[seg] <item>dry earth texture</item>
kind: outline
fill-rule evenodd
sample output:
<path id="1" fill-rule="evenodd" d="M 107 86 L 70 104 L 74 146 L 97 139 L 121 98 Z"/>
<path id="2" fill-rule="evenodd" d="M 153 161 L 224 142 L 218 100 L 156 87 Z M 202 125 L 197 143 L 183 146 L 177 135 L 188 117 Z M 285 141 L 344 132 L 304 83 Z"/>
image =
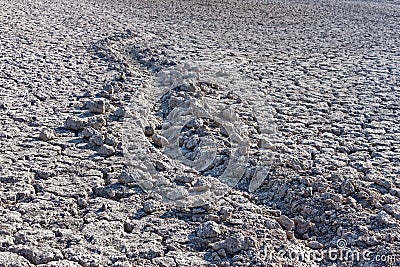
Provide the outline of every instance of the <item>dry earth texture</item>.
<path id="1" fill-rule="evenodd" d="M 0 0 L 0 266 L 341 266 L 400 266 L 400 2 L 396 0 L 369 1 L 299 0 L 256 1 L 222 0 L 151 1 L 121 0 Z"/>

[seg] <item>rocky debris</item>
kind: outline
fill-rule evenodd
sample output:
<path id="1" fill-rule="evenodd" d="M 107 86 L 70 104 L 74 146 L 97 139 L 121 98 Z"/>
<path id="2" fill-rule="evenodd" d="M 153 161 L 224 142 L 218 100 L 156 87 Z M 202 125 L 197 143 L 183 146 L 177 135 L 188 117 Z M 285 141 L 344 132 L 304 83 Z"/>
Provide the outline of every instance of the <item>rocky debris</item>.
<path id="1" fill-rule="evenodd" d="M 29 267 L 33 265 L 26 259 L 26 258 L 15 253 L 9 252 L 0 252 L 0 264 L 1 266 L 18 267 Z"/>
<path id="2" fill-rule="evenodd" d="M 175 179 L 175 181 L 185 183 L 190 183 L 194 181 L 194 177 L 193 177 L 189 175 L 179 175 L 181 176 L 176 176 Z"/>
<path id="3" fill-rule="evenodd" d="M 227 169 L 230 163 L 238 158 L 248 156 L 247 162 L 240 162 L 241 166 L 235 166 L 239 170 L 234 173 L 239 177 L 229 178 L 236 181 L 237 187 L 242 189 L 254 186 L 254 190 L 262 184 L 264 176 L 256 177 L 257 182 L 251 183 L 258 167 L 264 159 L 256 145 L 259 141 L 259 126 L 252 110 L 243 105 L 244 101 L 235 93 L 231 92 L 227 95 L 222 89 L 220 93 L 213 89 L 224 86 L 222 84 L 189 80 L 182 80 L 182 84 L 171 89 L 161 97 L 161 110 L 157 113 L 163 120 L 163 125 L 175 125 L 174 118 L 180 118 L 184 115 L 175 115 L 186 108 L 190 112 L 186 116 L 195 117 L 184 122 L 179 134 L 164 144 L 153 134 L 153 141 L 157 147 L 164 147 L 173 144 L 178 139 L 180 151 L 174 154 L 179 158 L 181 153 L 188 160 L 194 162 L 198 161 L 206 164 L 197 170 L 204 176 L 221 177 L 226 172 L 233 172 Z M 183 69 L 191 71 L 191 67 L 187 64 L 180 69 L 178 66 L 176 70 L 163 70 L 159 82 L 163 83 L 168 75 L 173 75 Z M 202 156 L 205 150 L 212 150 L 206 147 L 211 143 L 216 155 Z M 215 110 L 207 110 L 202 105 L 203 100 L 206 106 L 214 106 Z M 231 160 L 231 154 L 235 155 L 235 159 Z M 246 128 L 246 131 L 241 132 L 240 128 Z M 216 118 L 209 118 L 209 113 Z M 167 137 L 170 132 L 166 129 Z M 231 132 L 226 131 L 228 126 Z M 204 162 L 208 161 L 208 165 Z"/>
<path id="4" fill-rule="evenodd" d="M 81 133 L 83 138 L 91 138 L 91 137 L 96 135 L 100 135 L 100 132 L 99 132 L 93 128 L 91 127 L 85 127 L 82 131 Z"/>
<path id="5" fill-rule="evenodd" d="M 343 182 L 341 186 L 341 189 L 344 195 L 348 196 L 353 194 L 355 192 L 355 188 L 351 181 L 347 180 Z"/>
<path id="6" fill-rule="evenodd" d="M 43 179 L 49 179 L 49 178 L 54 176 L 55 174 L 54 172 L 50 170 L 36 169 L 37 170 L 33 170 L 36 174 L 38 178 Z"/>
<path id="7" fill-rule="evenodd" d="M 220 211 L 219 212 L 221 220 L 225 220 L 224 221 L 230 218 L 231 217 L 232 209 L 228 207 L 221 207 Z"/>
<path id="8" fill-rule="evenodd" d="M 124 171 L 124 172 L 121 173 L 118 177 L 118 182 L 120 182 L 122 184 L 126 184 L 134 182 L 133 176 L 128 173 Z"/>
<path id="9" fill-rule="evenodd" d="M 115 154 L 115 149 L 112 147 L 108 145 L 104 144 L 103 145 L 102 144 L 98 150 L 99 155 L 106 157 L 107 157 L 111 156 Z"/>
<path id="10" fill-rule="evenodd" d="M 137 224 L 135 221 L 127 220 L 124 223 L 124 230 L 129 233 L 130 233 L 139 226 Z"/>
<path id="11" fill-rule="evenodd" d="M 89 142 L 92 143 L 97 146 L 102 146 L 104 143 L 104 139 L 103 135 L 99 134 L 94 134 L 96 135 L 92 135 L 89 139 Z M 102 155 L 104 151 L 105 153 L 105 149 L 104 149 L 100 152 Z"/>
<path id="12" fill-rule="evenodd" d="M 63 256 L 60 250 L 49 247 L 45 247 L 39 248 L 31 247 L 24 245 L 18 245 L 10 248 L 10 252 L 11 251 L 22 256 L 27 259 L 31 262 L 36 265 L 41 264 L 45 264 L 52 261 L 55 261 L 63 259 Z"/>
<path id="13" fill-rule="evenodd" d="M 93 101 L 90 101 L 86 102 L 86 107 L 90 112 L 98 114 L 105 114 L 106 110 L 107 110 L 108 106 L 109 105 L 105 99 L 97 99 Z"/>
<path id="14" fill-rule="evenodd" d="M 114 116 L 118 118 L 130 118 L 132 115 L 130 111 L 126 108 L 122 107 L 118 107 L 118 109 L 117 107 L 113 113 L 113 117 Z"/>
<path id="15" fill-rule="evenodd" d="M 83 118 L 73 117 L 69 117 L 65 122 L 64 127 L 67 129 L 77 131 L 83 130 L 84 128 L 87 124 L 87 120 Z"/>
<path id="16" fill-rule="evenodd" d="M 207 238 L 213 238 L 218 237 L 221 233 L 219 225 L 213 221 L 209 221 L 202 224 L 197 231 L 197 236 L 204 239 Z"/>
<path id="17" fill-rule="evenodd" d="M 222 249 L 227 253 L 231 255 L 234 255 L 243 250 L 249 250 L 250 248 L 254 248 L 257 246 L 257 242 L 249 237 L 245 237 L 239 234 L 234 235 L 236 236 L 229 237 L 226 239 L 213 245 L 213 249 L 214 251 L 218 251 Z"/>
<path id="18" fill-rule="evenodd" d="M 164 171 L 168 169 L 169 168 L 167 164 L 165 162 L 158 160 L 155 162 L 155 166 L 156 170 L 160 171 Z"/>
<path id="19" fill-rule="evenodd" d="M 163 145 L 168 144 L 168 140 L 164 137 L 160 135 L 156 134 L 153 134 L 151 137 L 152 140 L 154 144 L 158 147 L 163 147 Z"/>
<path id="20" fill-rule="evenodd" d="M 277 220 L 282 227 L 283 229 L 288 230 L 293 230 L 294 226 L 294 222 L 286 216 L 285 215 L 281 215 Z"/>
<path id="21" fill-rule="evenodd" d="M 147 213 L 152 213 L 159 209 L 160 207 L 160 203 L 156 202 L 158 201 L 152 200 L 148 200 L 143 203 L 143 210 Z"/>
<path id="22" fill-rule="evenodd" d="M 48 141 L 56 138 L 56 135 L 53 129 L 45 128 L 43 128 L 39 136 L 39 139 L 43 141 Z"/>
<path id="23" fill-rule="evenodd" d="M 154 259 L 153 258 L 153 263 L 157 265 L 157 266 L 164 267 L 176 267 L 177 265 L 174 259 L 175 258 L 169 257 L 159 257 Z"/>
<path id="24" fill-rule="evenodd" d="M 386 211 L 382 210 L 377 214 L 375 218 L 376 218 L 377 222 L 378 222 L 383 225 L 390 226 L 392 226 L 397 225 L 396 221 L 391 218 L 391 217 Z"/>
<path id="25" fill-rule="evenodd" d="M 127 188 L 120 184 L 116 182 L 114 182 L 108 184 L 104 186 L 98 186 L 93 188 L 93 191 L 94 195 L 107 199 L 118 200 L 125 198 L 128 198 L 134 194 L 134 190 Z M 112 210 L 112 208 L 108 205 L 103 203 L 102 207 L 101 205 L 101 210 Z"/>
<path id="26" fill-rule="evenodd" d="M 148 137 L 153 135 L 154 134 L 154 130 L 153 127 L 149 126 L 146 126 L 144 130 L 144 134 Z"/>
<path id="27" fill-rule="evenodd" d="M 77 200 L 77 204 L 79 208 L 83 208 L 81 209 L 87 208 L 88 204 L 86 200 L 83 198 L 78 198 Z"/>
<path id="28" fill-rule="evenodd" d="M 61 260 L 57 261 L 49 262 L 44 266 L 53 267 L 66 267 L 70 266 L 73 267 L 77 267 L 82 266 L 78 263 L 73 261 L 65 260 Z"/>
<path id="29" fill-rule="evenodd" d="M 87 124 L 88 126 L 93 127 L 93 128 L 98 130 L 105 126 L 106 126 L 107 122 L 105 118 L 103 116 L 99 115 L 100 116 L 95 116 L 90 118 Z"/>
<path id="30" fill-rule="evenodd" d="M 110 134 L 106 134 L 106 136 L 104 142 L 106 144 L 110 146 L 117 147 L 119 144 L 116 139 L 115 137 Z"/>

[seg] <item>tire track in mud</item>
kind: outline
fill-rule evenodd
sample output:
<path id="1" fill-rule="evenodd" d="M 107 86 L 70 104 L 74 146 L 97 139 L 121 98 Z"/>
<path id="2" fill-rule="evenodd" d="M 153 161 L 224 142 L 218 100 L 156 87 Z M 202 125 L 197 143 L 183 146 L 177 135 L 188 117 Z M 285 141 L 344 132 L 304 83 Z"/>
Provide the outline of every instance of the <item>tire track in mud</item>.
<path id="1" fill-rule="evenodd" d="M 124 117 L 123 138 L 124 154 L 128 162 L 130 179 L 138 183 L 146 192 L 151 193 L 154 198 L 179 206 L 202 206 L 216 197 L 220 197 L 229 192 L 231 187 L 254 192 L 266 179 L 272 160 L 269 150 L 272 144 L 270 140 L 273 133 L 274 127 L 257 118 L 264 114 L 270 115 L 265 106 L 260 104 L 263 99 L 255 94 L 266 93 L 257 89 L 257 85 L 231 67 L 223 66 L 218 68 L 213 61 L 176 64 L 164 56 L 159 58 L 152 55 L 150 50 L 145 48 L 141 50 L 137 48 L 137 40 L 128 33 L 114 38 L 110 38 L 113 42 L 102 43 L 103 49 L 97 50 L 108 50 L 127 68 L 141 65 L 153 74 L 153 83 L 144 85 L 136 90 L 125 107 L 129 115 Z"/>

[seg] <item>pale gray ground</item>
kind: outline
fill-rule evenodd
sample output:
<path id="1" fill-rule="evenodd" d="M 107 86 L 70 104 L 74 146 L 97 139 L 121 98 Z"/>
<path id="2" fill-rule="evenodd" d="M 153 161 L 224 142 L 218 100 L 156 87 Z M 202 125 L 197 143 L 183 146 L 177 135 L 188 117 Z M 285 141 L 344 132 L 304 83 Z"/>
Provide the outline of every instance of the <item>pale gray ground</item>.
<path id="1" fill-rule="evenodd" d="M 400 266 L 400 63 L 400 1 L 394 1 L 226 1 L 95 1 L 59 0 L 0 1 L 0 212 L 0 266 L 217 266 Z M 159 106 L 162 100 L 149 97 L 156 72 L 169 66 L 201 59 L 221 67 L 228 64 L 251 81 L 251 86 L 235 92 L 254 112 L 259 122 L 274 126 L 270 138 L 270 153 L 274 158 L 268 178 L 255 193 L 234 190 L 212 204 L 193 209 L 176 209 L 153 199 L 125 174 L 126 162 L 121 148 L 123 119 L 127 104 Z M 352 262 L 323 260 L 291 263 L 276 257 L 269 259 L 269 252 L 281 249 L 321 250 L 335 246 L 339 238 L 345 239 L 348 247 L 355 251 L 371 250 L 371 259 Z M 397 255 L 397 260 L 386 262 L 374 261 L 374 255 Z M 161 173 L 167 173 L 174 167 L 163 161 L 157 166 Z"/>

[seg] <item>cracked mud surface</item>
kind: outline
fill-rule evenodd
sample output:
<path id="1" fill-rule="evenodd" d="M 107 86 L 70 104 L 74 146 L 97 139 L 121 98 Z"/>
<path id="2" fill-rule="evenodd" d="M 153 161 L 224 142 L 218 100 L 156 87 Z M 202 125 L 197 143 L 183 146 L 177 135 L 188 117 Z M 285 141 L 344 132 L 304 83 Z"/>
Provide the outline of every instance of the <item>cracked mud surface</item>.
<path id="1" fill-rule="evenodd" d="M 400 266 L 400 260 L 400 106 L 400 5 L 399 1 L 182 1 L 7 1 L 0 1 L 0 266 Z M 222 152 L 212 168 L 200 173 L 170 157 L 165 149 L 166 117 L 186 95 L 175 95 L 166 108 L 163 88 L 173 85 L 183 75 L 200 82 L 207 76 L 216 87 L 200 96 L 193 92 L 192 99 L 209 98 L 233 107 L 224 117 L 229 122 L 238 114 L 244 130 L 248 128 L 250 159 L 256 159 L 253 167 L 237 168 L 245 178 L 230 189 L 218 180 L 234 156 Z M 279 250 L 313 252 L 336 247 L 338 240 L 346 240 L 348 250 L 359 252 L 370 251 L 371 258 L 354 261 L 322 259 L 290 262 L 287 257 L 277 257 Z M 198 120 L 179 133 L 191 132 L 178 148 L 190 159 L 197 159 L 195 153 L 202 124 Z M 137 134 L 135 154 L 130 154 L 125 138 L 131 118 L 138 122 L 137 127 L 128 131 Z M 222 141 L 221 150 L 229 148 L 220 126 L 209 128 L 209 134 Z M 249 192 L 256 168 L 268 170 L 266 177 Z M 173 204 L 194 192 L 197 205 L 185 207 Z M 227 77 L 239 77 L 234 85 L 226 87 L 224 70 L 229 70 Z M 394 255 L 391 261 L 376 261 L 375 255 Z M 160 191 L 167 182 L 179 191 Z M 268 154 L 268 161 L 258 161 L 263 150 Z M 206 192 L 216 193 L 216 197 L 201 199 Z M 134 179 L 139 174 L 150 179 Z"/>

